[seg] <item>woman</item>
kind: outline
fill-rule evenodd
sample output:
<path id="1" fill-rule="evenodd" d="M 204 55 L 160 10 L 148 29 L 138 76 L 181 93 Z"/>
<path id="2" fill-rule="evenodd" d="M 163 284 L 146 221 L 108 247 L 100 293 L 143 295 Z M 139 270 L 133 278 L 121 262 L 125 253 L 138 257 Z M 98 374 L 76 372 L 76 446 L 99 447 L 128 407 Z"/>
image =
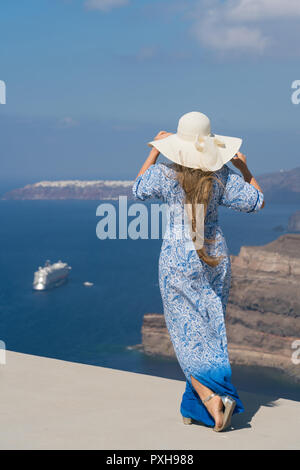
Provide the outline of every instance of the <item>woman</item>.
<path id="1" fill-rule="evenodd" d="M 199 421 L 219 432 L 230 426 L 231 414 L 245 411 L 231 380 L 231 369 L 228 357 L 225 323 L 225 314 L 230 285 L 231 271 L 229 254 L 225 239 L 218 222 L 218 206 L 222 205 L 242 212 L 256 212 L 264 206 L 264 197 L 257 182 L 248 169 L 245 156 L 238 151 L 242 143 L 242 139 L 211 134 L 210 121 L 203 113 L 191 112 L 180 117 L 176 135 L 162 131 L 149 144 L 152 148 L 134 183 L 133 192 L 135 197 L 142 200 L 153 197 L 160 199 L 176 210 L 169 211 L 169 227 L 168 236 L 164 237 L 159 262 L 159 281 L 166 323 L 178 361 L 186 377 L 186 387 L 182 400 L 180 410 L 185 424 L 191 424 L 193 420 Z M 200 203 L 204 209 L 204 243 L 199 244 L 198 225 L 196 208 Z M 178 207 L 186 214 L 183 208 L 190 207 L 189 232 L 180 237 L 176 236 L 186 221 L 185 216 L 178 218 Z M 170 164 L 155 163 L 160 152 L 174 163 Z M 230 160 L 244 178 L 226 165 Z"/>

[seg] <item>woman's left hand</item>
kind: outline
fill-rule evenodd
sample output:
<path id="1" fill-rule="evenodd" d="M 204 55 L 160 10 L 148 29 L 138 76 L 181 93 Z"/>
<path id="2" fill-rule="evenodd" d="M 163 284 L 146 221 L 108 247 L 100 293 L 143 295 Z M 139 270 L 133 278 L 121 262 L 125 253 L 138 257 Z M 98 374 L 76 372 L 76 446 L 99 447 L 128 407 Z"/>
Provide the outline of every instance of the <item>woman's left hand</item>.
<path id="1" fill-rule="evenodd" d="M 237 152 L 235 156 L 231 159 L 232 164 L 237 168 L 241 170 L 242 169 L 247 168 L 247 160 L 246 155 L 242 154 L 241 152 Z"/>

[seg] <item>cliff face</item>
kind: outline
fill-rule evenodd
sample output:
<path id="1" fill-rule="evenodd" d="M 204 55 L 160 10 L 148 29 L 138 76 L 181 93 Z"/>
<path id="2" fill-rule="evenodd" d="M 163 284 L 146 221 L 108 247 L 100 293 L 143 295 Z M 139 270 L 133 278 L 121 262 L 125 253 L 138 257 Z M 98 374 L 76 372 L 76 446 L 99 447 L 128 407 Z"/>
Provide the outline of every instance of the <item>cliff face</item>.
<path id="1" fill-rule="evenodd" d="M 111 181 L 105 180 L 88 181 L 74 180 L 68 180 L 66 181 L 44 181 L 13 190 L 7 193 L 3 197 L 3 199 L 10 200 L 49 200 L 72 199 L 101 200 L 109 200 L 118 199 L 119 196 L 127 196 L 128 198 L 132 198 L 132 181 L 121 181 L 115 180 Z"/>
<path id="2" fill-rule="evenodd" d="M 271 202 L 286 203 L 300 203 L 300 167 L 296 168 L 291 170 L 282 170 L 278 172 L 273 172 L 268 174 L 264 174 L 258 177 L 257 179 L 262 188 L 265 195 L 267 201 Z"/>
<path id="3" fill-rule="evenodd" d="M 289 217 L 288 227 L 288 231 L 293 232 L 300 232 L 300 211 L 295 212 L 297 213 L 292 214 L 290 218 Z"/>
<path id="4" fill-rule="evenodd" d="M 274 367 L 280 369 L 296 380 L 300 380 L 300 364 L 293 364 L 292 355 L 295 350 L 292 346 L 293 342 L 300 339 L 300 291 L 299 287 L 300 279 L 300 235 L 294 234 L 288 234 L 280 237 L 276 241 L 260 247 L 242 247 L 238 256 L 232 256 L 232 283 L 226 316 L 226 323 L 230 360 L 235 364 L 256 365 Z M 174 351 L 165 324 L 163 314 L 146 314 L 144 318 L 142 329 L 142 340 L 144 353 L 173 357 Z"/>

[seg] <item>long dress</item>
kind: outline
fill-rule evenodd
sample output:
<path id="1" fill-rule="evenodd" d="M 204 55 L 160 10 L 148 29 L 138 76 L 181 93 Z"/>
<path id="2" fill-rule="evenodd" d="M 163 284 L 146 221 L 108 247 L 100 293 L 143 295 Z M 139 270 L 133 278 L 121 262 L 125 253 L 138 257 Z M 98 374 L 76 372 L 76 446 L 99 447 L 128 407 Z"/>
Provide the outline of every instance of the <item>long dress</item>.
<path id="1" fill-rule="evenodd" d="M 244 411 L 243 405 L 231 380 L 231 369 L 228 355 L 225 322 L 225 316 L 231 278 L 231 269 L 229 253 L 223 233 L 218 221 L 218 206 L 222 205 L 243 212 L 257 212 L 263 204 L 263 194 L 247 182 L 234 170 L 226 165 L 214 173 L 218 180 L 213 182 L 212 196 L 208 205 L 205 219 L 204 236 L 208 238 L 215 238 L 215 244 L 205 244 L 206 251 L 209 255 L 218 256 L 223 255 L 221 262 L 215 267 L 210 266 L 199 258 L 189 234 L 183 237 L 173 236 L 164 236 L 159 261 L 159 283 L 163 304 L 164 316 L 177 359 L 186 378 L 186 385 L 180 408 L 181 414 L 210 426 L 215 424 L 213 419 L 200 399 L 191 382 L 191 376 L 218 394 L 230 396 L 236 400 L 235 414 Z M 185 193 L 177 179 L 175 171 L 170 164 L 157 163 L 150 166 L 145 173 L 137 178 L 133 186 L 134 197 L 143 200 L 151 198 L 159 199 L 170 207 L 184 207 Z M 169 214 L 169 231 L 175 234 L 178 229 L 178 215 L 175 210 Z"/>

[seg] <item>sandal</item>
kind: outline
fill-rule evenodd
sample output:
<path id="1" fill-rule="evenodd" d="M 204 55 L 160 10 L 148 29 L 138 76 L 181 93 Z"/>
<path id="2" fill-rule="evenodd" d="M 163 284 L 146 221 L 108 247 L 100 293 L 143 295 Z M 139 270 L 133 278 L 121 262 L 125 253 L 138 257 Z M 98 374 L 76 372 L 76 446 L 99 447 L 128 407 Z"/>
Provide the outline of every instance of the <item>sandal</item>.
<path id="1" fill-rule="evenodd" d="M 227 396 L 223 395 L 223 396 L 216 393 L 213 393 L 203 400 L 202 399 L 202 403 L 205 403 L 211 399 L 216 396 L 220 396 L 222 400 L 224 409 L 223 412 L 223 422 L 221 427 L 216 427 L 216 426 L 212 429 L 216 432 L 219 432 L 224 430 L 230 426 L 231 422 L 231 418 L 236 405 L 236 401 L 229 396 Z"/>
<path id="2" fill-rule="evenodd" d="M 212 393 L 201 402 L 205 403 L 211 399 L 216 396 L 220 396 L 222 400 L 224 409 L 223 410 L 223 422 L 221 427 L 216 427 L 216 426 L 212 429 L 216 432 L 219 432 L 224 430 L 230 426 L 231 422 L 231 418 L 236 405 L 236 401 L 229 396 L 223 396 L 216 393 Z M 191 425 L 193 422 L 192 418 L 188 417 L 186 417 L 182 415 L 183 423 L 186 425 Z"/>

